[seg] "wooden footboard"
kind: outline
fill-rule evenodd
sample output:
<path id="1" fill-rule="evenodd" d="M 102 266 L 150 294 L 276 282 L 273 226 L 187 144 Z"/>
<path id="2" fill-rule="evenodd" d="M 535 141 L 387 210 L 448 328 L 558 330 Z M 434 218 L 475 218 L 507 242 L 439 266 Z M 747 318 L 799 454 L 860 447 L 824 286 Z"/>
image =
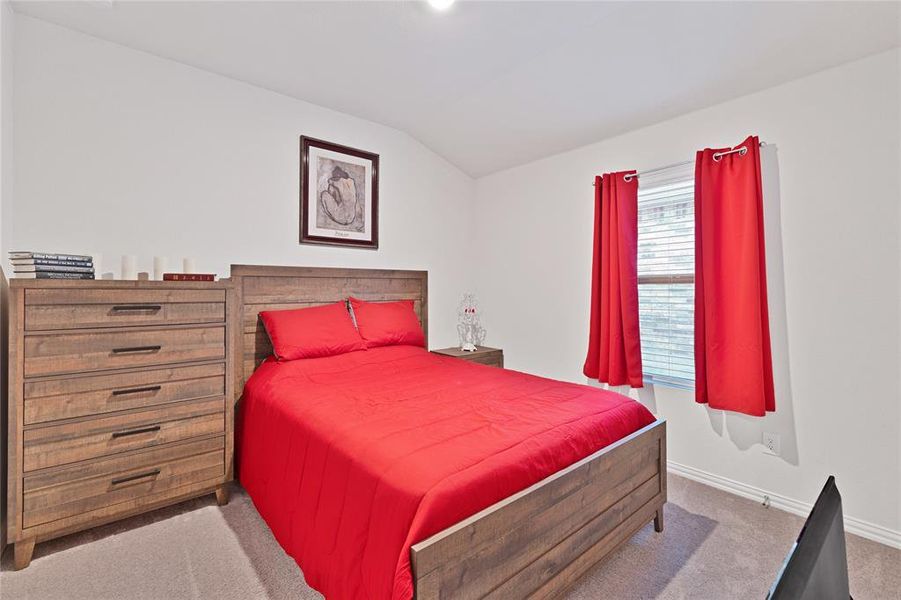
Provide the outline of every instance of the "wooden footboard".
<path id="1" fill-rule="evenodd" d="M 663 528 L 662 508 L 666 500 L 666 425 L 663 419 L 658 421 L 562 470 L 528 488 L 413 546 L 411 550 L 416 600 L 456 598 L 488 598 L 511 599 L 554 596 L 574 583 L 584 572 L 653 519 L 657 532 Z"/>

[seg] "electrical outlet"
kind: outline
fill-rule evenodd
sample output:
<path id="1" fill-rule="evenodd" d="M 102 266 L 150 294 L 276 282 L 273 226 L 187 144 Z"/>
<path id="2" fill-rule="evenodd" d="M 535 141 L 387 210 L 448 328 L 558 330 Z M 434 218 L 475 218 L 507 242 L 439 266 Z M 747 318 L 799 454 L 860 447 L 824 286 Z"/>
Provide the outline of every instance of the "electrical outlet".
<path id="1" fill-rule="evenodd" d="M 781 446 L 780 435 L 775 433 L 767 432 L 763 432 L 762 437 L 762 441 L 765 448 L 765 453 L 777 456 L 780 455 Z"/>

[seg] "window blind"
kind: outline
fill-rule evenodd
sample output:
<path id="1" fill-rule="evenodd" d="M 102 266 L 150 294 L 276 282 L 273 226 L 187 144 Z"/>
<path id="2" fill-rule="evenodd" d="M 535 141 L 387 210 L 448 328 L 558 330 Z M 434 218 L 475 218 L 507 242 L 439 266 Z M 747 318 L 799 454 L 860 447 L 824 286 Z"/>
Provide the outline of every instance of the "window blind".
<path id="1" fill-rule="evenodd" d="M 686 165 L 639 178 L 638 207 L 638 241 L 639 315 L 644 378 L 647 382 L 675 387 L 692 388 L 694 384 L 694 180 L 693 165 Z"/>

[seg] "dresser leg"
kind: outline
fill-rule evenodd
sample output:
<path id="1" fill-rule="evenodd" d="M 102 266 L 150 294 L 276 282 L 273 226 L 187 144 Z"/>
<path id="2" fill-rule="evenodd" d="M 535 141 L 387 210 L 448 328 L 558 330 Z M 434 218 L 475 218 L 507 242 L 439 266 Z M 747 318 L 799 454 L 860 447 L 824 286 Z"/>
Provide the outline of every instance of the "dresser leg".
<path id="1" fill-rule="evenodd" d="M 217 503 L 219 506 L 223 506 L 229 503 L 229 493 L 228 488 L 224 485 L 222 485 L 217 487 L 215 491 Z"/>
<path id="2" fill-rule="evenodd" d="M 32 537 L 18 541 L 14 543 L 14 566 L 15 570 L 20 570 L 28 567 L 31 561 L 36 539 Z"/>
<path id="3" fill-rule="evenodd" d="M 655 532 L 662 532 L 664 527 L 664 522 L 663 509 L 661 506 L 661 509 L 657 511 L 654 520 L 654 528 Z"/>

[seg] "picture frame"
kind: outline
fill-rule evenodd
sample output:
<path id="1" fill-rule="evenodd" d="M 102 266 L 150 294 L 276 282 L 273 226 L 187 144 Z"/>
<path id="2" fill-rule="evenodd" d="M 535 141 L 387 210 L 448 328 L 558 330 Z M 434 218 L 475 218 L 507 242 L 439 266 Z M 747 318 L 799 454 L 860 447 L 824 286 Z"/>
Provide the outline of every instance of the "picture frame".
<path id="1" fill-rule="evenodd" d="M 330 245 L 374 249 L 378 249 L 378 195 L 379 155 L 374 153 L 306 136 L 300 136 L 300 244 Z"/>

